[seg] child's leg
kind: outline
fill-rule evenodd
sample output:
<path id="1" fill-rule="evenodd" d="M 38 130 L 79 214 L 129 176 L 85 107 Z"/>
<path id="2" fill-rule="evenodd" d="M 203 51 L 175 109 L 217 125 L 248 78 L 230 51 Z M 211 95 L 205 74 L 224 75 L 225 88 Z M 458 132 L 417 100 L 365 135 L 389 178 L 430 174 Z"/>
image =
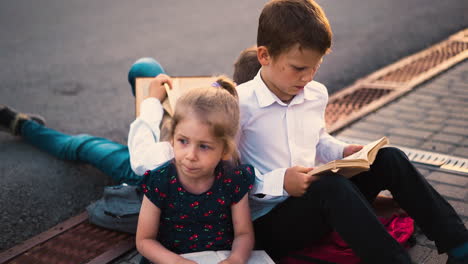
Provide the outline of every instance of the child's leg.
<path id="1" fill-rule="evenodd" d="M 352 178 L 352 180 L 359 188 L 364 195 L 369 199 L 373 199 L 382 190 L 388 189 L 398 203 L 415 221 L 429 239 L 434 240 L 438 249 L 439 253 L 445 252 L 459 246 L 468 241 L 468 232 L 460 218 L 452 207 L 427 181 L 411 163 L 403 152 L 395 148 L 385 148 L 380 150 L 374 163 L 369 172 L 365 172 Z"/>
<path id="2" fill-rule="evenodd" d="M 398 242 L 394 240 L 374 214 L 372 207 L 354 184 L 344 177 L 333 174 L 322 176 L 311 184 L 306 194 L 301 197 L 291 197 L 277 206 L 269 213 L 253 222 L 258 246 L 265 249 L 274 257 L 283 257 L 290 251 L 300 249 L 312 242 L 320 240 L 323 236 L 333 230 L 337 231 L 364 263 L 412 263 L 406 251 Z"/>
<path id="3" fill-rule="evenodd" d="M 121 182 L 125 182 L 131 184 L 135 184 L 141 178 L 133 172 L 130 165 L 128 147 L 109 140 L 84 134 L 76 135 L 68 135 L 46 127 L 39 124 L 33 121 L 27 120 L 22 126 L 20 135 L 29 143 L 34 146 L 58 158 L 66 160 L 84 162 L 90 164 L 99 169 L 116 181 Z"/>

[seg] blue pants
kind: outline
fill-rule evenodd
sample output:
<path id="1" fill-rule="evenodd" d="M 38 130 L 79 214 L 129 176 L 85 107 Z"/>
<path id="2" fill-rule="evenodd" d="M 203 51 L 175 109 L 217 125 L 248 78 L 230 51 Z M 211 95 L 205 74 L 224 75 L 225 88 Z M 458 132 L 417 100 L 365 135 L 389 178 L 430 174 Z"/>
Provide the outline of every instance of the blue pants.
<path id="1" fill-rule="evenodd" d="M 135 185 L 141 177 L 135 174 L 131 169 L 129 155 L 128 147 L 110 140 L 85 134 L 75 135 L 68 135 L 46 127 L 39 124 L 33 121 L 26 121 L 23 125 L 21 131 L 21 136 L 30 144 L 58 158 L 65 160 L 83 162 L 94 166 L 109 176 L 114 180 L 120 183 L 126 183 Z M 128 80 L 130 84 L 132 93 L 135 94 L 135 79 L 138 77 L 153 77 L 165 72 L 162 66 L 155 60 L 151 58 L 141 58 L 134 63 L 131 67 L 128 74 Z"/>
<path id="2" fill-rule="evenodd" d="M 97 168 L 109 176 L 114 180 L 121 183 L 136 184 L 141 177 L 137 175 L 131 170 L 128 147 L 110 140 L 85 134 L 73 135 L 65 134 L 41 125 L 33 121 L 27 121 L 22 125 L 21 135 L 28 143 L 46 152 L 51 155 L 64 160 L 84 162 Z"/>

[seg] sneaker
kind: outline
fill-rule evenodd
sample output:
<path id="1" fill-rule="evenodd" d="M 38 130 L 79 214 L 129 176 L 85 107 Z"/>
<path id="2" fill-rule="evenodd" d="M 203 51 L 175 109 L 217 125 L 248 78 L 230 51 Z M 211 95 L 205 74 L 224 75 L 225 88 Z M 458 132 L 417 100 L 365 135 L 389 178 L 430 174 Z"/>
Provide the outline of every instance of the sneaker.
<path id="1" fill-rule="evenodd" d="M 23 122 L 20 121 L 30 120 L 34 121 L 42 125 L 45 125 L 45 120 L 42 116 L 35 114 L 31 114 L 21 113 L 5 105 L 0 104 L 0 131 L 13 133 L 11 134 L 15 135 L 19 135 L 20 129 L 19 124 Z"/>

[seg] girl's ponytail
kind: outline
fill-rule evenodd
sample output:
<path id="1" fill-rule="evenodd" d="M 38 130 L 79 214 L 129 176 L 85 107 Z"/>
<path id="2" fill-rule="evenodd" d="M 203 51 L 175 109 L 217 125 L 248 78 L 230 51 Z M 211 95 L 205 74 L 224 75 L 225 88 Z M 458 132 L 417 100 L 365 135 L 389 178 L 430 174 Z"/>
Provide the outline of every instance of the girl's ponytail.
<path id="1" fill-rule="evenodd" d="M 236 88 L 235 88 L 236 86 L 234 82 L 229 78 L 223 75 L 219 75 L 221 76 L 217 76 L 217 78 L 213 86 L 225 89 L 226 90 L 233 96 L 237 99 L 238 98 Z"/>

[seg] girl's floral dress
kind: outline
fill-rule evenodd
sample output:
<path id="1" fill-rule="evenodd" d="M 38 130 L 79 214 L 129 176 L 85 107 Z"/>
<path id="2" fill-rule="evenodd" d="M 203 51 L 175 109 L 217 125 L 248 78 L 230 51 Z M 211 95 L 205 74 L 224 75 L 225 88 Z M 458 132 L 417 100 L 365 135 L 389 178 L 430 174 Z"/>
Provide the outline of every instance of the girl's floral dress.
<path id="1" fill-rule="evenodd" d="M 247 165 L 241 165 L 237 167 L 230 166 L 225 162 L 220 162 L 215 169 L 215 181 L 209 190 L 201 194 L 193 194 L 185 190 L 179 182 L 175 166 L 171 161 L 151 171 L 146 171 L 141 187 L 146 197 L 161 210 L 160 223 L 157 240 L 168 249 L 178 254 L 209 250 L 230 250 L 233 240 L 233 226 L 231 212 L 231 206 L 240 201 L 251 188 L 255 178 L 253 166 Z"/>

